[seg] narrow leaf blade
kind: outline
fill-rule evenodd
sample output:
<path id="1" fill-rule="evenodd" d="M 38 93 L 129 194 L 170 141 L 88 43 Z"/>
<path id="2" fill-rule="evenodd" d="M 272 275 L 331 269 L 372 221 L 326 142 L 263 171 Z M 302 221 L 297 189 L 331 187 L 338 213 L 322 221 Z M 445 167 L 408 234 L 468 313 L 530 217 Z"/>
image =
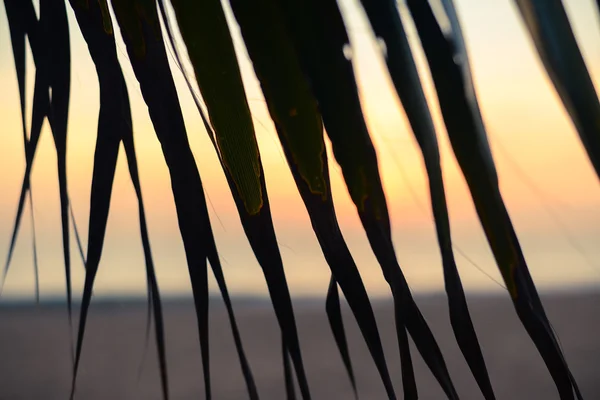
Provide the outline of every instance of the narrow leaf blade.
<path id="1" fill-rule="evenodd" d="M 442 2 L 451 27 L 452 32 L 445 36 L 427 2 L 409 0 L 408 4 L 426 55 L 437 92 L 443 116 L 454 152 L 465 177 L 488 241 L 513 301 L 516 311 L 547 365 L 556 384 L 562 399 L 573 399 L 573 390 L 578 390 L 559 348 L 530 275 L 521 249 L 498 186 L 498 179 L 472 82 L 466 49 L 457 16 L 451 1 Z"/>
<path id="2" fill-rule="evenodd" d="M 464 292 L 453 253 L 449 219 L 441 168 L 439 150 L 435 130 L 406 34 L 395 1 L 361 0 L 375 34 L 386 42 L 386 63 L 397 93 L 401 101 L 422 154 L 429 181 L 429 187 L 439 246 L 441 252 L 452 327 L 460 348 L 485 398 L 490 400 L 495 398 L 482 353 L 469 312 Z"/>

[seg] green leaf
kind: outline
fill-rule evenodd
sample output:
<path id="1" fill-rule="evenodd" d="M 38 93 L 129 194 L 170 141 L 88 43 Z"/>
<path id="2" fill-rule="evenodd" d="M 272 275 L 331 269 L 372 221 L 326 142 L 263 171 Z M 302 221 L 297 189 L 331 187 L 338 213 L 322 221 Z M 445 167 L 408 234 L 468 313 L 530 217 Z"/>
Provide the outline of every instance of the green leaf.
<path id="1" fill-rule="evenodd" d="M 239 331 L 236 323 L 232 305 L 226 284 L 218 255 L 215 246 L 214 251 L 209 252 L 208 257 L 216 280 L 224 301 L 232 329 L 234 341 L 247 387 L 249 395 L 252 400 L 258 399 L 258 394 L 247 358 L 244 352 Z M 168 38 L 171 46 L 174 50 L 177 66 L 182 70 L 180 57 L 174 42 L 173 36 L 163 2 L 160 0 L 158 2 L 162 18 L 165 23 Z M 216 142 L 208 121 L 200 105 L 199 100 L 192 88 L 191 83 L 187 75 L 184 73 L 184 77 L 202 118 L 204 125 L 216 150 Z"/>
<path id="2" fill-rule="evenodd" d="M 385 60 L 396 91 L 401 101 L 417 142 L 421 150 L 429 181 L 429 187 L 439 246 L 441 251 L 446 289 L 448 296 L 451 323 L 459 346 L 485 398 L 489 400 L 495 398 L 481 350 L 469 312 L 464 292 L 453 253 L 449 219 L 441 168 L 439 150 L 435 130 L 410 47 L 395 1 L 391 0 L 361 0 L 376 36 L 384 40 L 386 47 Z"/>
<path id="3" fill-rule="evenodd" d="M 419 351 L 449 397 L 457 397 L 439 347 L 413 299 L 406 281 L 398 264 L 392 242 L 389 216 L 379 173 L 376 154 L 363 117 L 351 62 L 347 59 L 349 47 L 349 41 L 336 1 L 308 1 L 280 0 L 287 25 L 303 69 L 310 82 L 312 90 L 319 104 L 326 130 L 332 143 L 333 153 L 341 168 L 349 193 L 356 207 L 372 248 L 390 286 L 394 298 L 397 333 L 401 356 L 405 397 L 416 398 L 416 386 L 405 327 L 410 333 Z M 388 390 L 388 394 L 391 398 L 394 394 Z"/>
<path id="4" fill-rule="evenodd" d="M 197 316 L 204 373 L 205 391 L 207 399 L 211 398 L 208 335 L 208 285 L 206 273 L 206 258 L 209 260 L 226 305 L 236 346 L 246 380 L 250 390 L 256 391 L 242 346 L 212 233 L 208 212 L 200 178 L 189 146 L 177 95 L 169 68 L 165 47 L 162 40 L 156 5 L 150 0 L 141 2 L 127 1 L 113 2 L 113 7 L 127 46 L 128 53 L 145 101 L 147 105 L 171 175 L 171 182 L 191 280 Z M 161 1 L 161 12 L 164 17 L 164 9 Z"/>
<path id="5" fill-rule="evenodd" d="M 321 117 L 317 109 L 317 104 L 304 77 L 297 57 L 286 30 L 280 9 L 275 1 L 263 0 L 250 3 L 236 0 L 231 2 L 232 9 L 238 23 L 272 118 L 297 187 L 309 214 L 313 228 L 328 263 L 335 277 L 329 291 L 326 308 L 332 329 L 351 381 L 354 381 L 339 306 L 336 283 L 337 279 L 354 314 L 383 381 L 391 388 L 391 383 L 371 306 L 359 273 L 339 229 L 332 202 Z"/>
<path id="6" fill-rule="evenodd" d="M 206 120 L 200 108 L 208 135 L 212 137 L 229 185 L 246 235 L 265 276 L 276 315 L 281 328 L 284 342 L 294 365 L 303 399 L 310 399 L 309 389 L 304 370 L 291 300 L 284 273 L 283 265 L 274 230 L 263 171 L 251 117 L 231 37 L 220 1 L 211 0 L 198 3 L 172 1 L 181 34 L 194 69 L 196 79 L 207 108 L 210 122 Z"/>
<path id="7" fill-rule="evenodd" d="M 257 214 L 263 205 L 260 177 L 260 165 L 258 146 L 256 141 L 250 112 L 247 102 L 233 45 L 220 0 L 207 0 L 200 2 L 193 2 L 178 0 L 171 0 L 181 34 L 194 69 L 196 80 L 206 104 L 209 120 L 212 125 L 221 160 L 231 178 L 248 214 L 253 215 Z"/>
<path id="8" fill-rule="evenodd" d="M 532 280 L 515 232 L 498 187 L 498 179 L 470 73 L 468 57 L 457 16 L 451 1 L 443 1 L 444 10 L 451 25 L 451 32 L 445 37 L 427 1 L 408 0 L 408 4 L 426 55 L 437 92 L 442 114 L 455 155 L 466 180 L 485 233 L 518 315 L 546 363 L 556 384 L 562 399 L 573 399 L 573 389 L 580 396 L 575 382 L 567 366 L 551 328 Z"/>

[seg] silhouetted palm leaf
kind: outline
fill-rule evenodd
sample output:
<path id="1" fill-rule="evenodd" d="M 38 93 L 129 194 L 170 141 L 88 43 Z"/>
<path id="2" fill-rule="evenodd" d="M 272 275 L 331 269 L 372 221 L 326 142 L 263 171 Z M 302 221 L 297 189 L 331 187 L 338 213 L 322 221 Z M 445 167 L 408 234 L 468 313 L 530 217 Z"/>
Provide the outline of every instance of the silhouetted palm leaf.
<path id="1" fill-rule="evenodd" d="M 57 155 L 62 231 L 63 250 L 69 302 L 71 287 L 69 223 L 69 202 L 66 169 L 67 129 L 70 89 L 70 56 L 69 31 L 65 4 L 64 0 L 40 0 L 40 23 L 46 44 L 47 58 L 47 65 L 43 68 L 48 70 L 46 78 L 51 94 L 47 115 L 51 127 Z M 44 88 L 45 93 L 43 99 L 48 94 L 48 89 Z"/>
<path id="2" fill-rule="evenodd" d="M 598 177 L 600 178 L 600 104 L 594 86 L 579 49 L 561 0 L 515 0 L 527 28 L 533 40 L 542 61 L 558 93 L 576 128 Z"/>
<path id="3" fill-rule="evenodd" d="M 113 8 L 122 33 L 135 74 L 138 81 L 158 138 L 161 144 L 165 160 L 169 169 L 180 229 L 184 244 L 196 307 L 205 380 L 207 399 L 210 395 L 210 383 L 208 337 L 208 287 L 206 265 L 207 252 L 216 252 L 201 181 L 189 146 L 176 92 L 170 72 L 155 3 L 150 0 L 137 2 L 125 1 L 113 2 Z"/>
<path id="4" fill-rule="evenodd" d="M 339 229 L 334 212 L 327 169 L 328 165 L 321 120 L 316 103 L 304 78 L 294 50 L 289 42 L 288 35 L 282 20 L 281 11 L 275 1 L 263 0 L 258 2 L 231 1 L 233 12 L 240 26 L 242 35 L 265 97 L 266 102 L 298 189 L 311 218 L 311 222 L 326 259 L 343 290 L 384 381 L 391 385 L 374 318 L 363 284 Z M 335 278 L 330 285 L 326 308 L 335 339 L 353 385 L 354 381 L 340 310 Z"/>
<path id="5" fill-rule="evenodd" d="M 361 0 L 376 35 L 385 41 L 386 47 L 385 59 L 397 93 L 402 103 L 422 153 L 425 167 L 429 180 L 429 187 L 439 246 L 441 251 L 446 289 L 448 298 L 451 322 L 459 346 L 486 399 L 495 399 L 487 370 L 469 313 L 464 292 L 453 253 L 449 219 L 443 183 L 439 152 L 435 130 L 408 41 L 397 8 L 396 2 L 392 0 Z"/>
<path id="6" fill-rule="evenodd" d="M 25 197 L 29 191 L 33 217 L 33 203 L 30 191 L 30 178 L 32 166 L 44 119 L 47 117 L 53 135 L 57 157 L 61 211 L 63 250 L 65 266 L 67 298 L 69 321 L 71 325 L 71 280 L 68 209 L 69 205 L 66 171 L 66 139 L 70 85 L 70 53 L 67 18 L 64 0 L 40 0 L 40 20 L 38 21 L 31 0 L 18 1 L 6 0 L 7 17 L 11 20 L 11 31 L 14 37 L 13 50 L 18 71 L 19 86 L 24 81 L 25 71 L 21 59 L 21 46 L 25 44 L 21 39 L 22 34 L 28 36 L 36 68 L 32 114 L 31 131 L 28 139 L 24 135 L 26 159 L 26 168 L 21 189 L 16 216 L 6 263 L 3 274 L 3 283 L 9 268 L 24 206 Z M 37 275 L 37 257 L 34 250 L 34 261 Z M 24 107 L 24 98 L 20 104 Z M 23 124 L 26 118 L 22 115 Z"/>
<path id="7" fill-rule="evenodd" d="M 220 0 L 208 0 L 197 3 L 172 1 L 179 27 L 195 72 L 196 79 L 206 105 L 210 122 L 209 135 L 213 136 L 215 145 L 235 202 L 246 235 L 264 273 L 276 315 L 282 331 L 283 339 L 292 359 L 303 398 L 309 399 L 310 395 L 302 361 L 293 310 L 274 230 L 259 151 L 233 45 Z"/>
<path id="8" fill-rule="evenodd" d="M 338 284 L 354 315 L 390 399 L 395 397 L 372 308 L 360 275 L 339 228 L 333 203 L 323 131 L 325 127 L 346 185 L 368 239 L 392 292 L 405 398 L 418 398 L 407 332 L 449 399 L 458 398 L 438 345 L 414 301 L 395 254 L 388 211 L 375 151 L 361 108 L 347 32 L 336 0 L 229 0 L 295 182 L 332 275 L 327 294 L 326 309 L 330 325 L 356 396 L 356 384 L 343 324 Z M 220 0 L 190 1 L 172 0 L 176 27 L 168 17 L 163 0 L 152 0 L 112 0 L 113 10 L 168 168 L 191 281 L 199 333 L 206 399 L 211 399 L 208 324 L 208 259 L 224 300 L 250 399 L 258 400 L 258 393 L 241 340 L 211 227 L 203 187 L 190 147 L 167 55 L 160 21 L 162 17 L 169 41 L 222 166 L 247 237 L 264 274 L 282 335 L 283 372 L 288 399 L 295 399 L 292 364 L 304 399 L 310 399 L 290 295 L 271 215 L 262 162 L 230 32 Z M 498 179 L 472 82 L 464 40 L 452 0 L 442 0 L 442 11 L 450 26 L 443 32 L 427 0 L 407 0 L 433 79 L 452 148 L 465 177 L 482 226 L 519 317 L 542 356 L 563 399 L 582 398 L 565 361 L 536 290 L 498 186 Z M 120 142 L 124 145 L 131 179 L 136 193 L 148 284 L 149 318 L 154 314 L 163 398 L 169 397 L 161 303 L 150 247 L 134 144 L 129 98 L 117 53 L 107 0 L 69 0 L 97 71 L 100 93 L 100 108 L 91 193 L 86 271 L 73 374 L 73 395 L 93 286 L 101 257 Z M 69 315 L 71 324 L 71 287 L 68 213 L 73 220 L 78 247 L 84 256 L 68 196 L 66 168 L 66 141 L 70 85 L 70 43 L 65 0 L 41 0 L 39 21 L 31 0 L 5 0 L 17 77 L 26 165 L 2 282 L 8 272 L 26 200 L 29 194 L 33 225 L 33 198 L 29 180 L 44 118 L 48 119 L 57 153 L 63 247 Z M 469 312 L 454 257 L 438 144 L 428 107 L 395 0 L 361 0 L 376 37 L 385 40 L 385 62 L 423 156 L 441 254 L 452 325 L 456 339 L 486 400 L 495 398 Z M 560 0 L 515 0 L 544 64 L 580 136 L 596 171 L 600 177 L 600 104 Z M 36 69 L 30 129 L 27 135 L 25 83 L 25 40 L 29 41 Z M 184 70 L 172 29 L 180 31 L 208 114 Z M 37 276 L 37 253 L 33 228 L 34 262 Z"/>
<path id="9" fill-rule="evenodd" d="M 25 23 L 21 22 L 28 12 L 28 6 L 31 6 L 30 11 L 34 11 L 31 2 L 17 2 L 8 0 L 6 3 L 6 9 L 7 15 L 12 15 L 8 19 L 12 46 L 19 91 L 21 118 L 25 154 L 26 160 L 30 151 L 30 142 L 27 131 L 26 114 L 26 104 L 25 85 L 26 73 L 25 52 L 26 46 L 27 28 Z M 34 212 L 32 188 L 29 185 L 25 190 L 29 195 L 32 225 L 32 235 L 34 259 L 35 286 L 36 300 L 39 301 L 39 279 L 37 258 L 36 233 L 34 219 Z M 19 200 L 19 207 L 17 213 L 10 245 L 2 279 L 3 286 L 8 271 L 14 247 L 24 203 L 24 198 Z"/>
<path id="10" fill-rule="evenodd" d="M 130 174 L 138 201 L 140 224 L 140 230 L 146 263 L 149 297 L 155 317 L 156 334 L 163 392 L 165 398 L 168 398 L 168 384 L 167 380 L 162 311 L 152 258 L 146 223 L 133 138 L 131 114 L 125 80 L 118 61 L 112 25 L 106 1 L 83 3 L 71 0 L 80 29 L 87 43 L 92 58 L 96 66 L 100 90 L 100 108 L 97 139 L 92 180 L 88 249 L 86 260 L 86 275 L 96 273 L 101 257 L 120 142 L 123 142 L 128 161 Z M 83 329 L 81 329 L 78 339 L 74 371 L 72 397 L 74 393 L 76 376 L 82 349 Z"/>
<path id="11" fill-rule="evenodd" d="M 498 180 L 470 73 L 468 57 L 455 11 L 451 0 L 444 0 L 444 10 L 451 25 L 451 33 L 444 35 L 428 3 L 417 0 L 409 0 L 408 3 L 427 57 L 437 92 L 443 116 L 454 152 L 469 187 L 480 220 L 520 319 L 538 348 L 554 379 L 562 399 L 573 399 L 573 390 L 581 397 L 557 343 L 528 270 L 525 260 L 498 186 Z"/>
<path id="12" fill-rule="evenodd" d="M 389 282 L 395 302 L 397 331 L 402 359 L 405 396 L 413 399 L 417 395 L 407 338 L 404 327 L 409 331 L 419 351 L 449 397 L 457 397 L 442 356 L 433 336 L 410 294 L 410 290 L 397 262 L 392 242 L 389 216 L 377 165 L 377 158 L 363 117 L 351 63 L 344 53 L 344 49 L 349 43 L 343 22 L 335 1 L 318 2 L 314 1 L 301 2 L 282 0 L 285 17 L 290 27 L 291 36 L 322 113 L 326 130 L 332 142 L 334 155 L 341 167 L 349 193 L 356 206 L 362 223 L 372 248 L 382 268 L 385 278 Z"/>

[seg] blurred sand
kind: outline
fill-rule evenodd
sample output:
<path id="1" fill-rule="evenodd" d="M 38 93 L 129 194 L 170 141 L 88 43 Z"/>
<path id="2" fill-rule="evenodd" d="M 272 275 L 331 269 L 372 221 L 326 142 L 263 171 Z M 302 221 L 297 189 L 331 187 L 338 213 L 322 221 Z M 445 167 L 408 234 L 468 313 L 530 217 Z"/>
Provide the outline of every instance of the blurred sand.
<path id="1" fill-rule="evenodd" d="M 70 369 L 66 309 L 65 305 L 11 305 L 3 302 L 0 308 L 0 400 L 67 399 L 70 383 Z M 137 379 L 143 353 L 146 309 L 143 301 L 97 301 L 92 305 L 77 388 L 77 399 L 161 399 L 154 347 L 150 347 L 141 378 Z M 520 325 L 506 295 L 469 295 L 470 307 L 498 399 L 558 399 L 557 393 L 541 359 Z M 586 399 L 600 399 L 600 292 L 542 294 L 544 304 L 558 334 L 568 361 Z M 314 399 L 352 399 L 352 392 L 327 324 L 322 300 L 295 299 L 294 304 L 311 391 Z M 273 313 L 268 302 L 261 300 L 236 299 L 234 303 L 244 342 L 262 399 L 284 399 L 279 335 Z M 203 390 L 200 356 L 195 319 L 190 300 L 169 300 L 164 304 L 171 395 L 173 399 L 203 399 Z M 213 398 L 219 400 L 247 399 L 246 393 L 225 313 L 221 303 L 215 298 L 212 302 L 211 327 L 211 355 Z M 442 295 L 416 297 L 441 346 L 461 399 L 481 399 L 480 394 L 457 347 L 448 322 L 446 300 Z M 345 320 L 361 400 L 385 399 L 384 391 L 352 317 L 347 312 Z M 396 382 L 397 392 L 401 399 L 399 359 L 389 301 L 378 300 L 374 303 L 391 373 Z M 413 356 L 421 399 L 444 399 L 443 393 L 414 350 Z"/>

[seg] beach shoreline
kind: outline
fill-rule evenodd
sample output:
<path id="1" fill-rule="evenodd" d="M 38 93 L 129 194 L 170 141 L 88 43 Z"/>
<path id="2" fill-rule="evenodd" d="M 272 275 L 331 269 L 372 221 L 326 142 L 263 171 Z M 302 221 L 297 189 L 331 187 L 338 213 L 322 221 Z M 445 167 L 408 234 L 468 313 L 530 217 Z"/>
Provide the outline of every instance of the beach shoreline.
<path id="1" fill-rule="evenodd" d="M 144 351 L 147 307 L 144 299 L 94 299 L 90 312 L 77 387 L 77 399 L 161 399 L 154 343 L 152 339 L 145 358 Z M 48 301 L 37 305 L 26 302 L 2 300 L 0 308 L 0 399 L 65 399 L 69 393 L 71 375 L 68 322 L 64 301 Z M 497 399 L 558 399 L 554 385 L 542 361 L 518 320 L 506 293 L 468 293 L 467 297 Z M 586 399 L 600 398 L 600 290 L 542 292 L 541 296 L 566 357 Z M 293 298 L 294 307 L 309 384 L 314 399 L 352 399 L 353 393 L 327 323 L 323 298 Z M 268 299 L 259 297 L 234 297 L 233 302 L 245 349 L 255 377 L 261 399 L 285 399 L 278 327 Z M 180 400 L 203 398 L 202 370 L 195 317 L 191 298 L 164 298 L 163 304 L 171 398 Z M 214 399 L 248 399 L 223 304 L 216 296 L 212 296 L 210 322 L 211 368 Z M 446 300 L 443 293 L 417 294 L 415 298 L 437 339 L 461 399 L 480 399 L 481 395 L 458 348 L 450 327 Z M 360 399 L 385 399 L 385 392 L 352 315 L 344 304 L 344 318 Z M 376 298 L 373 303 L 389 367 L 397 392 L 401 394 L 400 366 L 390 299 Z M 413 357 L 420 399 L 444 399 L 444 395 L 413 346 Z M 74 326 L 77 321 L 78 307 L 75 303 Z"/>

